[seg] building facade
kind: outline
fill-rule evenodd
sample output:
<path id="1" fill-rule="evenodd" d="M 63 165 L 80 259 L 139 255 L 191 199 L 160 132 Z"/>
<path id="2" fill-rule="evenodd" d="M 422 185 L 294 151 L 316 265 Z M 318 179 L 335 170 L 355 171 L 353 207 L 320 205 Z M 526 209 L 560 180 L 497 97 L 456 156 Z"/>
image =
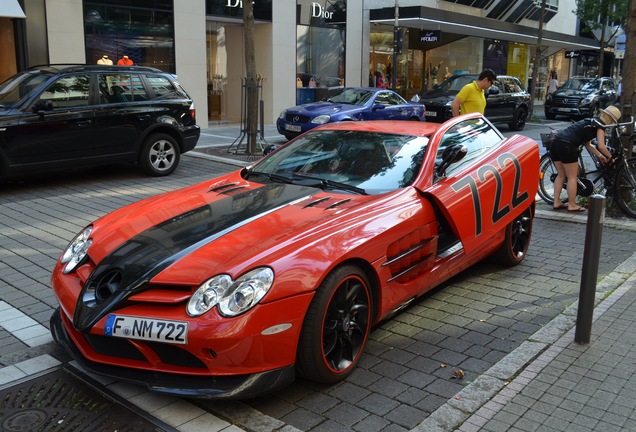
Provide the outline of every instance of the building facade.
<path id="1" fill-rule="evenodd" d="M 537 66 L 536 97 L 541 99 L 548 71 L 556 71 L 561 82 L 571 75 L 598 75 L 598 41 L 577 36 L 580 24 L 574 14 L 575 0 L 548 0 L 544 17 L 543 62 L 535 66 L 541 0 L 372 0 L 358 1 L 336 0 L 255 0 L 253 4 L 255 21 L 254 32 L 257 71 L 260 80 L 264 122 L 273 123 L 282 109 L 297 104 L 320 99 L 339 86 L 394 86 L 407 98 L 455 73 L 478 72 L 487 66 L 497 73 L 519 76 L 526 83 Z M 50 63 L 94 64 L 105 59 L 155 67 L 176 74 L 196 102 L 198 122 L 205 127 L 207 122 L 240 122 L 242 114 L 242 85 L 245 72 L 245 62 L 242 0 L 3 0 L 0 13 L 0 54 L 6 60 L 0 73 L 2 79 L 29 66 Z"/>

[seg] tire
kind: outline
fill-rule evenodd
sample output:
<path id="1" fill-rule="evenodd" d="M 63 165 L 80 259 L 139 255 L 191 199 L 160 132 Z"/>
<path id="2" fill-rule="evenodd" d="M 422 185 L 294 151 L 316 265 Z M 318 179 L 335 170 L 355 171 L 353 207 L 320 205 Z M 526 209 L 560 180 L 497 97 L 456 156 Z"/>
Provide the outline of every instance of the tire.
<path id="1" fill-rule="evenodd" d="M 160 133 L 149 135 L 145 141 L 139 156 L 139 164 L 141 168 L 146 174 L 157 177 L 162 176 L 166 176 L 172 173 L 178 166 L 180 159 L 180 150 L 175 139 L 168 134 Z"/>
<path id="2" fill-rule="evenodd" d="M 528 114 L 526 108 L 521 107 L 514 112 L 512 123 L 511 121 L 508 125 L 511 131 L 522 131 L 525 126 Z"/>
<path id="3" fill-rule="evenodd" d="M 308 309 L 301 332 L 298 349 L 296 365 L 298 374 L 307 379 L 326 384 L 332 384 L 344 379 L 353 372 L 364 350 L 371 327 L 371 312 L 372 308 L 370 286 L 368 279 L 359 267 L 352 265 L 344 265 L 331 272 L 319 287 Z"/>
<path id="4" fill-rule="evenodd" d="M 547 152 L 541 157 L 540 162 L 539 184 L 538 193 L 542 200 L 551 205 L 554 203 L 554 178 L 557 173 L 557 169 Z M 567 197 L 567 192 L 562 193 L 562 198 Z"/>
<path id="5" fill-rule="evenodd" d="M 632 176 L 632 181 L 636 175 L 636 158 L 632 158 L 627 161 L 627 163 L 631 169 L 629 174 L 625 169 L 625 166 L 621 166 L 618 170 L 615 182 L 615 200 L 621 210 L 628 216 L 632 218 L 636 218 L 636 189 L 632 188 L 632 183 L 628 176 Z"/>
<path id="6" fill-rule="evenodd" d="M 533 219 L 530 206 L 506 227 L 504 241 L 498 250 L 490 257 L 491 261 L 497 264 L 509 266 L 517 265 L 522 261 L 526 254 L 530 243 Z"/>
<path id="7" fill-rule="evenodd" d="M 553 120 L 556 118 L 556 114 L 553 113 L 548 110 L 546 110 L 544 111 L 546 119 Z"/>

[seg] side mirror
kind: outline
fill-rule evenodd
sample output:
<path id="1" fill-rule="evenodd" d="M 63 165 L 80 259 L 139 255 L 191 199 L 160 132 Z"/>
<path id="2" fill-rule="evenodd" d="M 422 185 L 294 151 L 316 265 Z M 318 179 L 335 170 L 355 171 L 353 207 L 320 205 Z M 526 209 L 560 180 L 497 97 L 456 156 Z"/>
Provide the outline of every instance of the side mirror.
<path id="1" fill-rule="evenodd" d="M 494 87 L 490 87 L 487 93 L 487 95 L 496 95 L 500 93 L 500 92 L 499 88 Z"/>
<path id="2" fill-rule="evenodd" d="M 32 110 L 34 113 L 38 114 L 43 115 L 45 111 L 51 111 L 53 110 L 53 106 L 52 101 L 48 100 L 39 100 L 33 105 Z"/>
<path id="3" fill-rule="evenodd" d="M 372 108 L 373 111 L 384 109 L 385 109 L 386 106 L 383 104 L 379 103 L 375 103 Z"/>
<path id="4" fill-rule="evenodd" d="M 467 154 L 468 150 L 467 146 L 460 144 L 455 144 L 457 145 L 447 147 L 442 151 L 441 158 L 441 163 L 436 167 L 435 173 L 437 177 L 443 177 L 447 168 L 452 164 L 457 162 L 464 158 Z"/>

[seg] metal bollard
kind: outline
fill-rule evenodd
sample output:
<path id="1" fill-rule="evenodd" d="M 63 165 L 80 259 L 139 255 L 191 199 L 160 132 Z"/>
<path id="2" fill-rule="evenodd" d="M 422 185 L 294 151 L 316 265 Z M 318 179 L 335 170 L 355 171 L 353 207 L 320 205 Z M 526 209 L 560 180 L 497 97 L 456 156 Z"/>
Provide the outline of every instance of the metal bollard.
<path id="1" fill-rule="evenodd" d="M 602 231 L 605 214 L 605 204 L 606 198 L 601 195 L 594 195 L 590 197 L 586 230 L 579 299 L 575 335 L 575 342 L 582 343 L 589 343 L 591 333 L 597 281 Z"/>

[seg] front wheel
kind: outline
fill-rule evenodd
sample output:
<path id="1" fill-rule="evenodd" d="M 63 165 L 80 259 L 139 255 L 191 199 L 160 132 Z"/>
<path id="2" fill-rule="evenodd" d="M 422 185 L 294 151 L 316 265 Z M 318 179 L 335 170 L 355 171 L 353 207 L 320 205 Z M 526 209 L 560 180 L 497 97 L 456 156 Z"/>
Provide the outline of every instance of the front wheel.
<path id="1" fill-rule="evenodd" d="M 615 182 L 615 199 L 620 209 L 628 216 L 632 218 L 636 218 L 636 158 L 631 158 L 626 163 L 619 167 Z"/>
<path id="2" fill-rule="evenodd" d="M 539 184 L 538 193 L 541 198 L 548 204 L 553 205 L 554 201 L 554 180 L 558 172 L 556 167 L 549 154 L 547 153 L 541 157 L 540 162 Z M 567 192 L 562 192 L 561 199 L 566 200 L 567 198 Z"/>
<path id="3" fill-rule="evenodd" d="M 157 133 L 149 136 L 145 141 L 139 156 L 139 165 L 143 171 L 152 176 L 165 176 L 171 174 L 176 168 L 180 160 L 180 150 L 175 139 L 167 134 Z"/>
<path id="4" fill-rule="evenodd" d="M 352 373 L 363 352 L 371 328 L 371 293 L 368 278 L 358 266 L 344 265 L 331 272 L 317 290 L 307 312 L 301 332 L 298 349 L 296 366 L 299 374 L 307 379 L 322 383 L 330 384 L 343 380 Z"/>
<path id="5" fill-rule="evenodd" d="M 516 265 L 520 263 L 526 255 L 530 242 L 533 222 L 531 209 L 529 207 L 506 227 L 505 236 L 504 241 L 498 250 L 491 256 L 491 260 L 498 264 L 510 266 Z"/>

